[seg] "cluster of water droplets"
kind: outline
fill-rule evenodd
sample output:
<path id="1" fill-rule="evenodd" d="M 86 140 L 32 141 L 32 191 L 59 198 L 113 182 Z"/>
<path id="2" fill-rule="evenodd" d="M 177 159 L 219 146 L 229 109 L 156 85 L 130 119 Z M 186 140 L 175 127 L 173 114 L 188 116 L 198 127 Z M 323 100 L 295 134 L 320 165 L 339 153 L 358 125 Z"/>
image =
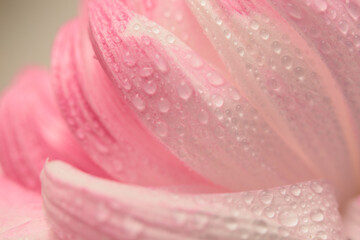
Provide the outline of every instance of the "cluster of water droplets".
<path id="1" fill-rule="evenodd" d="M 284 123 L 280 129 L 289 130 L 301 147 L 312 160 L 321 163 L 329 162 L 329 157 L 333 159 L 334 166 L 331 171 L 336 174 L 339 168 L 347 168 L 338 159 L 348 158 L 349 154 L 337 116 L 339 109 L 335 109 L 333 99 L 329 98 L 330 93 L 326 91 L 327 81 L 331 77 L 330 73 L 318 72 L 317 69 L 322 63 L 320 58 L 315 58 L 305 41 L 289 26 L 277 19 L 281 17 L 266 4 L 258 3 L 250 3 L 257 7 L 248 14 L 240 14 L 233 10 L 224 10 L 216 1 L 208 0 L 204 6 L 195 1 L 190 1 L 190 5 L 194 13 L 205 28 L 206 33 L 220 52 L 224 60 L 251 103 L 255 105 L 260 113 L 270 117 L 272 113 L 280 117 Z M 294 11 L 288 13 L 300 18 L 301 11 Z M 322 9 L 325 7 L 318 0 L 315 7 Z M 326 149 L 332 149 L 331 153 Z M 325 33 L 321 36 L 327 37 Z"/>
<path id="2" fill-rule="evenodd" d="M 152 200 L 148 202 L 142 201 L 131 202 L 127 197 L 120 199 L 105 198 L 94 193 L 85 194 L 77 190 L 73 191 L 55 183 L 58 190 L 54 191 L 49 188 L 43 193 L 49 201 L 46 205 L 48 214 L 52 214 L 53 207 L 51 201 L 56 201 L 64 212 L 56 212 L 58 221 L 64 226 L 72 224 L 72 217 L 68 214 L 73 212 L 80 219 L 90 226 L 96 226 L 97 231 L 103 234 L 118 231 L 129 239 L 150 239 L 156 231 L 164 233 L 156 235 L 160 239 L 186 234 L 197 239 L 239 239 L 243 240 L 260 239 L 305 239 L 328 240 L 342 239 L 342 226 L 338 224 L 340 219 L 337 209 L 337 204 L 331 188 L 322 182 L 307 182 L 274 189 L 246 192 L 234 194 L 204 195 L 183 195 L 165 194 L 161 192 L 149 190 L 130 189 L 130 195 L 139 190 L 138 194 L 145 194 Z M 78 225 L 77 231 L 83 234 L 85 229 Z M 53 182 L 47 187 L 55 187 Z"/>

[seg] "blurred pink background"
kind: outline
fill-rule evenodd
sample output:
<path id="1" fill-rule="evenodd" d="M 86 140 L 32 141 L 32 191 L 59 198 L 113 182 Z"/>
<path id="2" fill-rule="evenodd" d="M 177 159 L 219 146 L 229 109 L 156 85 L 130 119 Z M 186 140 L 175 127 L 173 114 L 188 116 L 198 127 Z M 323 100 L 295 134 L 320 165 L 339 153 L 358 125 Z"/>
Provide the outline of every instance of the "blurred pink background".
<path id="1" fill-rule="evenodd" d="M 29 64 L 36 64 L 45 66 L 49 66 L 51 49 L 52 43 L 56 33 L 60 26 L 68 19 L 70 19 L 76 15 L 78 1 L 74 0 L 0 0 L 0 71 L 1 75 L 0 82 L 0 91 L 11 81 L 13 76 L 20 68 Z"/>

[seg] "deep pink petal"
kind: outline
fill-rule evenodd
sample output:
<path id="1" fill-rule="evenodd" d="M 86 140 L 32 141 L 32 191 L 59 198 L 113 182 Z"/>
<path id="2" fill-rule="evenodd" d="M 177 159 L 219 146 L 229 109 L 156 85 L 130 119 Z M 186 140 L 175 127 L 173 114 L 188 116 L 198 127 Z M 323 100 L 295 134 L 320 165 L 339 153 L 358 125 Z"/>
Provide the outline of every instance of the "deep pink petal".
<path id="1" fill-rule="evenodd" d="M 0 239 L 5 240 L 21 239 L 32 240 L 48 240 L 53 239 L 51 232 L 45 220 L 45 216 L 42 209 L 42 200 L 40 195 L 32 192 L 23 188 L 12 181 L 1 176 L 0 179 Z"/>
<path id="2" fill-rule="evenodd" d="M 93 41 L 100 61 L 115 84 L 119 86 L 119 97 L 127 102 L 139 121 L 166 146 L 192 169 L 214 182 L 230 188 L 239 190 L 259 188 L 279 185 L 317 177 L 308 166 L 295 155 L 248 102 L 246 98 L 242 97 L 239 91 L 223 78 L 200 57 L 169 32 L 152 22 L 131 12 L 118 1 L 95 1 L 90 4 L 90 18 Z M 149 27 L 158 29 L 155 33 L 147 31 Z"/>
<path id="3" fill-rule="evenodd" d="M 189 5 L 207 32 L 209 37 L 222 55 L 224 61 L 233 75 L 235 84 L 241 88 L 251 104 L 259 110 L 259 115 L 264 116 L 275 130 L 302 159 L 296 164 L 305 164 L 315 172 L 317 177 L 328 179 L 336 185 L 338 191 L 343 199 L 356 191 L 359 182 L 359 150 L 356 145 L 357 138 L 351 113 L 346 103 L 346 99 L 337 85 L 336 80 L 323 60 L 291 26 L 264 0 L 257 1 L 253 0 L 241 1 L 242 0 L 226 1 L 206 0 L 202 1 L 188 0 Z M 305 3 L 310 1 L 296 1 Z"/>
<path id="4" fill-rule="evenodd" d="M 23 71 L 16 77 L 13 85 L 3 94 L 0 104 L 0 161 L 5 175 L 28 187 L 40 190 L 39 174 L 46 160 L 62 157 L 72 164 L 87 172 L 97 175 L 105 176 L 103 172 L 90 160 L 72 135 L 58 110 L 50 83 L 51 82 L 49 73 L 45 70 L 37 67 L 33 67 Z"/>
<path id="5" fill-rule="evenodd" d="M 131 186 L 101 179 L 83 173 L 61 162 L 53 162 L 47 164 L 42 175 L 43 197 L 47 214 L 54 227 L 56 233 L 63 239 L 71 239 L 82 238 L 90 240 L 95 239 L 137 239 L 146 240 L 155 239 L 159 240 L 202 239 L 289 239 L 294 240 L 324 238 L 331 240 L 342 239 L 342 229 L 335 199 L 331 188 L 322 182 L 307 182 L 279 188 L 249 192 L 228 194 L 180 195 L 165 191 L 153 190 L 141 187 Z"/>
<path id="6" fill-rule="evenodd" d="M 112 84 L 95 58 L 88 38 L 80 35 L 79 22 L 76 20 L 63 27 L 58 36 L 54 46 L 52 69 L 54 76 L 54 84 L 57 96 L 62 112 L 74 134 L 92 158 L 107 172 L 112 176 L 123 182 L 132 183 L 148 186 L 181 186 L 190 185 L 204 187 L 203 191 L 209 187 L 214 188 L 209 182 L 187 168 L 139 123 L 129 109 L 129 101 L 118 97 L 118 87 Z M 130 84 L 124 81 L 118 84 L 124 84 Z"/>

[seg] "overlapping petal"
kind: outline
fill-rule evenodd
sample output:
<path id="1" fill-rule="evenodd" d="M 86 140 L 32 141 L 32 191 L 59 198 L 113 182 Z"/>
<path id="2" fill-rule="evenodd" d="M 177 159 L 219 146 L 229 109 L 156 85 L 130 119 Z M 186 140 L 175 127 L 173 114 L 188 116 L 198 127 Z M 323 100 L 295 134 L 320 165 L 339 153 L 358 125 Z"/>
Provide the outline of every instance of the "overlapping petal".
<path id="1" fill-rule="evenodd" d="M 341 239 L 342 229 L 335 199 L 332 189 L 323 182 L 309 182 L 267 190 L 230 194 L 180 195 L 169 192 L 127 185 L 101 179 L 83 173 L 61 162 L 53 162 L 47 164 L 42 174 L 43 194 L 47 214 L 61 239 L 74 239 L 78 238 L 93 239 L 167 239 L 261 239 L 288 239 L 295 240 L 302 239 L 325 238 L 330 240 Z"/>
<path id="2" fill-rule="evenodd" d="M 304 180 L 313 177 L 312 169 L 302 163 L 296 155 L 279 137 L 233 85 L 221 76 L 193 51 L 168 31 L 141 16 L 135 14 L 118 1 L 94 1 L 90 4 L 89 15 L 93 41 L 98 58 L 109 75 L 120 88 L 118 92 L 120 97 L 128 102 L 136 116 L 147 129 L 158 137 L 157 138 L 192 169 L 211 180 L 226 187 L 239 190 L 259 188 Z M 149 28 L 154 30 L 149 32 Z"/>
<path id="3" fill-rule="evenodd" d="M 357 136 L 354 128 L 355 124 L 345 98 L 337 84 L 336 79 L 322 59 L 292 27 L 265 1 L 220 1 L 212 0 L 196 1 L 189 0 L 189 5 L 202 24 L 207 30 L 208 35 L 222 56 L 234 78 L 234 82 L 243 90 L 245 95 L 274 129 L 301 157 L 302 161 L 315 171 L 317 176 L 331 180 L 343 197 L 353 194 L 358 187 L 359 167 L 359 153 Z"/>
<path id="4" fill-rule="evenodd" d="M 344 224 L 345 232 L 346 232 L 349 239 L 356 240 L 360 239 L 360 201 L 359 196 L 348 203 L 347 207 L 345 208 L 343 220 Z"/>
<path id="5" fill-rule="evenodd" d="M 5 175 L 30 188 L 40 190 L 40 185 L 39 176 L 46 159 L 62 158 L 81 169 L 90 173 L 101 176 L 106 176 L 87 156 L 81 147 L 74 138 L 62 118 L 58 109 L 50 83 L 51 79 L 50 75 L 46 70 L 37 67 L 33 67 L 25 70 L 16 77 L 14 84 L 2 97 L 0 105 L 0 161 Z"/>

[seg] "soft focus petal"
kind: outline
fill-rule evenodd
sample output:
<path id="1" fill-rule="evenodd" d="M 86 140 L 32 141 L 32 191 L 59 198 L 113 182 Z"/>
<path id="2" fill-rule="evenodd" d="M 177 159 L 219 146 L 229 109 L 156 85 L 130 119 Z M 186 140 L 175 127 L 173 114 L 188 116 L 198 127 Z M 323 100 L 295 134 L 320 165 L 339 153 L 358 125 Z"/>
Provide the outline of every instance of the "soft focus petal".
<path id="1" fill-rule="evenodd" d="M 36 67 L 22 71 L 16 78 L 13 86 L 3 94 L 0 104 L 0 160 L 4 173 L 11 178 L 28 187 L 40 190 L 39 174 L 47 158 L 52 159 L 62 157 L 72 164 L 87 172 L 97 175 L 105 176 L 103 172 L 90 160 L 77 142 L 72 136 L 66 124 L 63 120 L 58 110 L 53 94 L 50 83 L 50 76 L 47 71 Z"/>
<path id="2" fill-rule="evenodd" d="M 23 239 L 30 240 L 50 240 L 52 235 L 50 230 L 46 223 L 42 208 L 42 201 L 41 196 L 21 187 L 12 181 L 3 177 L 0 177 L 0 239 L 5 240 Z"/>
<path id="3" fill-rule="evenodd" d="M 234 77 L 235 82 L 244 92 L 250 103 L 256 107 L 260 115 L 264 116 L 275 130 L 302 159 L 296 165 L 305 164 L 315 172 L 315 176 L 328 179 L 336 185 L 338 191 L 342 198 L 354 193 L 357 188 L 360 168 L 358 164 L 359 152 L 355 144 L 357 140 L 354 130 L 354 123 L 345 99 L 337 85 L 336 81 L 326 65 L 313 49 L 309 47 L 299 34 L 294 30 L 282 18 L 266 1 L 243 1 L 239 0 L 229 1 L 204 0 L 200 1 L 188 0 L 189 4 L 203 26 L 207 31 L 209 37 L 222 55 L 223 59 Z"/>
<path id="4" fill-rule="evenodd" d="M 348 237 L 352 240 L 359 240 L 360 238 L 360 198 L 358 197 L 353 200 L 349 202 L 345 210 L 344 217 L 343 216 L 344 227 Z"/>
<path id="5" fill-rule="evenodd" d="M 61 110 L 73 132 L 91 157 L 106 171 L 112 176 L 124 182 L 150 186 L 190 185 L 209 187 L 210 183 L 187 168 L 173 155 L 142 127 L 131 112 L 128 106 L 128 102 L 118 97 L 118 88 L 109 80 L 94 56 L 90 43 L 87 39 L 80 36 L 79 24 L 76 20 L 63 27 L 58 36 L 54 46 L 52 68 L 54 76 L 54 85 Z M 122 82 L 126 88 L 130 83 Z"/>
<path id="6" fill-rule="evenodd" d="M 300 179 L 309 179 L 315 175 L 309 167 L 303 164 L 299 159 L 274 132 L 264 120 L 239 92 L 198 56 L 173 35 L 154 23 L 129 11 L 126 7 L 117 1 L 100 1 L 90 3 L 90 19 L 92 36 L 99 60 L 119 88 L 119 97 L 125 100 L 142 124 L 176 155 L 195 171 L 223 186 L 239 190 L 267 187 L 296 182 Z M 154 34 L 147 31 L 147 27 L 156 27 L 160 31 Z M 128 51 L 132 52 L 128 57 L 124 57 Z"/>
<path id="7" fill-rule="evenodd" d="M 184 239 L 260 239 L 264 240 L 285 239 L 320 239 L 337 240 L 342 239 L 342 230 L 336 202 L 330 187 L 322 182 L 309 182 L 267 190 L 231 194 L 179 195 L 169 192 L 130 186 L 94 177 L 83 173 L 61 162 L 52 162 L 47 164 L 42 175 L 43 197 L 47 214 L 54 227 L 55 231 L 61 239 L 74 239 L 79 238 L 90 239 L 155 239 L 159 240 Z"/>

